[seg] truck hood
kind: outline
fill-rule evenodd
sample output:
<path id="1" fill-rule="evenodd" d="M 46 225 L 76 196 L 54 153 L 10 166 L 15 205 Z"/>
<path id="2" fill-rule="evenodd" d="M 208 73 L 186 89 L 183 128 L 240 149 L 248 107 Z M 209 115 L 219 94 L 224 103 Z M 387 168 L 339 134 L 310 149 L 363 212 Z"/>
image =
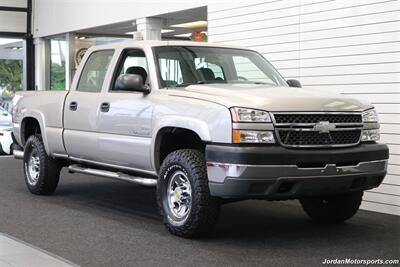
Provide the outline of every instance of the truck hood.
<path id="1" fill-rule="evenodd" d="M 201 84 L 199 85 L 193 85 L 183 88 L 178 88 L 168 89 L 168 94 L 172 96 L 192 98 L 213 102 L 223 105 L 229 108 L 235 106 L 259 109 L 275 112 L 282 111 L 337 111 L 341 112 L 350 111 L 362 111 L 372 107 L 370 104 L 356 99 L 325 91 L 317 87 L 307 88 L 279 87 L 274 87 L 262 85 L 246 84 Z"/>

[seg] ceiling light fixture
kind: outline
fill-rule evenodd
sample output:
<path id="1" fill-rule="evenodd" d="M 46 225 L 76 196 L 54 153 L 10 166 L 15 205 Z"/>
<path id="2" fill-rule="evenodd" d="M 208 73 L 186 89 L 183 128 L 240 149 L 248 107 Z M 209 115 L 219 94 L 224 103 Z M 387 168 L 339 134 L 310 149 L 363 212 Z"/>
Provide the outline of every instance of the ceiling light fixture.
<path id="1" fill-rule="evenodd" d="M 167 29 L 163 29 L 162 28 L 161 33 L 167 33 L 172 32 L 175 30 Z"/>
<path id="2" fill-rule="evenodd" d="M 181 34 L 173 35 L 176 37 L 188 37 L 192 36 L 192 33 L 183 33 L 185 34 Z"/>
<path id="3" fill-rule="evenodd" d="M 196 29 L 203 28 L 207 27 L 207 21 L 196 21 L 192 22 L 184 23 L 181 24 L 171 25 L 171 27 L 184 28 Z"/>
<path id="4" fill-rule="evenodd" d="M 161 33 L 167 33 L 172 32 L 175 30 L 167 29 L 161 29 Z M 128 32 L 124 33 L 127 34 L 132 35 L 136 33 L 136 31 L 131 31 L 133 32 Z"/>

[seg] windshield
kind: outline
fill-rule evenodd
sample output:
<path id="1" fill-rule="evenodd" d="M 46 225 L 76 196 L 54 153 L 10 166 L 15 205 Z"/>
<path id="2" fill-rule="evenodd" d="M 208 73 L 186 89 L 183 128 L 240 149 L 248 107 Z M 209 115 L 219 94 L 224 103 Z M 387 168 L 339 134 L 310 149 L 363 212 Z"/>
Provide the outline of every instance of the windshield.
<path id="1" fill-rule="evenodd" d="M 186 46 L 165 46 L 165 47 L 155 47 L 155 54 L 158 66 L 159 77 L 162 87 L 184 87 L 192 84 L 229 83 L 256 84 L 264 84 L 268 86 L 288 86 L 285 81 L 266 59 L 256 52 L 248 50 L 208 47 Z"/>

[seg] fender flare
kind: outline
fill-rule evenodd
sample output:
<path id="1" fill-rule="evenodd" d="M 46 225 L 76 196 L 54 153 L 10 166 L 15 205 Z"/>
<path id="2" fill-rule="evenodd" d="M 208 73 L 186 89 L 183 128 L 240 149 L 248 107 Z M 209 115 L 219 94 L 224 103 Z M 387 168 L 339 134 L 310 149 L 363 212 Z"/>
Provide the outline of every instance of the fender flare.
<path id="1" fill-rule="evenodd" d="M 27 111 L 23 113 L 23 119 L 21 120 L 20 137 L 21 141 L 25 146 L 26 141 L 23 136 L 24 127 L 24 120 L 30 118 L 34 119 L 38 121 L 42 137 L 42 140 L 46 151 L 49 156 L 49 146 L 47 141 L 46 128 L 45 120 L 44 116 L 41 112 L 33 110 L 30 111 Z"/>
<path id="2" fill-rule="evenodd" d="M 198 135 L 202 141 L 206 142 L 210 142 L 212 140 L 208 124 L 204 121 L 197 118 L 190 117 L 186 117 L 179 115 L 169 115 L 164 117 L 163 117 L 156 122 L 153 131 L 151 145 L 151 158 L 152 162 L 151 163 L 154 169 L 156 169 L 156 158 L 155 160 L 156 153 L 156 149 L 157 139 L 161 130 L 165 128 L 179 128 L 192 131 Z"/>

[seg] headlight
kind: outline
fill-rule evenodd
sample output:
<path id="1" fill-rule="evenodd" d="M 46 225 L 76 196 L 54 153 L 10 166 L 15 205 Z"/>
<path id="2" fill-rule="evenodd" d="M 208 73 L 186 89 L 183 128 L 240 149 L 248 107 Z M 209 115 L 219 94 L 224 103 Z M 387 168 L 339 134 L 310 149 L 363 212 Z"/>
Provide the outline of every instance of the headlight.
<path id="1" fill-rule="evenodd" d="M 271 122 L 271 119 L 268 112 L 260 110 L 252 109 L 238 107 L 234 107 L 230 109 L 232 116 L 233 123 L 234 122 Z"/>
<path id="2" fill-rule="evenodd" d="M 375 109 L 369 109 L 371 110 L 364 111 L 362 114 L 362 118 L 363 122 L 378 122 L 378 115 Z"/>
<path id="3" fill-rule="evenodd" d="M 232 135 L 233 143 L 275 143 L 275 141 L 273 131 L 263 131 L 243 130 L 233 130 Z"/>
<path id="4" fill-rule="evenodd" d="M 379 129 L 372 129 L 370 130 L 363 130 L 362 133 L 362 137 L 361 141 L 367 142 L 370 141 L 378 141 L 380 138 L 380 133 Z"/>

